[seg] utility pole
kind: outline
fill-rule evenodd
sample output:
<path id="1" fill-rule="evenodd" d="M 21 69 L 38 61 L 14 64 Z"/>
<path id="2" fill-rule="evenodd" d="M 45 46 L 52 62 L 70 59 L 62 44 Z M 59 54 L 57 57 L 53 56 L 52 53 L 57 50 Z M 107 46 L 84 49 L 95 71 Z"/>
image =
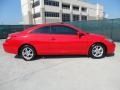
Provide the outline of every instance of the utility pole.
<path id="1" fill-rule="evenodd" d="M 32 5 L 34 14 L 32 15 L 35 15 L 35 11 L 34 4 L 35 1 L 33 0 L 33 4 Z M 34 17 L 33 16 L 34 20 L 34 24 L 36 24 L 36 21 Z"/>

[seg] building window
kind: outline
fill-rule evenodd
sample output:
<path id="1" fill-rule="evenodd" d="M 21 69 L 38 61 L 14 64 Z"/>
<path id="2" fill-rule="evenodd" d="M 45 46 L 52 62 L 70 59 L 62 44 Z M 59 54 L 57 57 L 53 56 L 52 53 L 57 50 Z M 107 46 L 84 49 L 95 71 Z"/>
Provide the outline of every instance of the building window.
<path id="1" fill-rule="evenodd" d="M 33 13 L 33 18 L 37 18 L 40 17 L 40 13 L 35 13 L 34 15 Z"/>
<path id="2" fill-rule="evenodd" d="M 79 21 L 79 15 L 73 15 L 73 21 Z"/>
<path id="3" fill-rule="evenodd" d="M 70 4 L 67 4 L 63 3 L 62 6 L 63 9 L 70 9 Z"/>
<path id="4" fill-rule="evenodd" d="M 73 6 L 73 10 L 79 11 L 79 6 Z"/>
<path id="5" fill-rule="evenodd" d="M 45 17 L 59 17 L 59 13 L 53 12 L 45 12 Z"/>
<path id="6" fill-rule="evenodd" d="M 32 6 L 33 8 L 40 5 L 40 2 L 38 1 L 34 1 L 36 2 L 33 2 Z"/>
<path id="7" fill-rule="evenodd" d="M 62 14 L 62 22 L 69 22 L 70 20 L 70 14 Z"/>
<path id="8" fill-rule="evenodd" d="M 81 10 L 83 12 L 87 12 L 87 8 L 86 7 L 82 7 Z"/>
<path id="9" fill-rule="evenodd" d="M 87 16 L 83 15 L 82 14 L 81 19 L 82 21 L 86 21 L 87 20 Z"/>
<path id="10" fill-rule="evenodd" d="M 46 5 L 57 6 L 59 7 L 59 2 L 50 0 L 44 0 L 44 4 Z"/>

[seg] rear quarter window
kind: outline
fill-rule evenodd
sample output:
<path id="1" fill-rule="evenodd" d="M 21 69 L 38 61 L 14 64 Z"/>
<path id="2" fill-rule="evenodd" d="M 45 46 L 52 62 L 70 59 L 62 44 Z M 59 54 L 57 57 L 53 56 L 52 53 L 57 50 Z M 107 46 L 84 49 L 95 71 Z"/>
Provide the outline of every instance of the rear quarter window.
<path id="1" fill-rule="evenodd" d="M 49 34 L 50 32 L 50 26 L 45 26 L 47 27 L 43 27 L 32 31 L 32 33 L 44 33 Z"/>

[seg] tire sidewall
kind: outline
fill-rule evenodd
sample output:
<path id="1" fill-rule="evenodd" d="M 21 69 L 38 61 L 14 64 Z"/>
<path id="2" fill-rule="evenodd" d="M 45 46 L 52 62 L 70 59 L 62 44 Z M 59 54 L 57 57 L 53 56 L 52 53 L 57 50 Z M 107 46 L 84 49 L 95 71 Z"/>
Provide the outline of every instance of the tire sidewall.
<path id="1" fill-rule="evenodd" d="M 26 61 L 31 61 L 35 58 L 36 54 L 36 53 L 35 49 L 31 46 L 30 45 L 26 45 L 22 47 L 20 51 L 20 56 Z M 23 49 L 26 48 L 27 48 L 27 47 L 31 49 L 33 53 L 33 57 L 30 59 L 23 58 L 25 57 L 22 55 L 22 53 Z"/>
<path id="2" fill-rule="evenodd" d="M 98 59 L 106 57 L 105 56 L 106 50 L 105 52 L 105 48 L 102 44 L 96 43 L 98 44 L 93 44 L 90 48 L 89 52 L 89 56 L 93 58 L 94 59 Z M 92 53 L 92 49 L 96 46 L 101 46 L 103 49 L 103 53 L 101 57 L 95 57 Z"/>

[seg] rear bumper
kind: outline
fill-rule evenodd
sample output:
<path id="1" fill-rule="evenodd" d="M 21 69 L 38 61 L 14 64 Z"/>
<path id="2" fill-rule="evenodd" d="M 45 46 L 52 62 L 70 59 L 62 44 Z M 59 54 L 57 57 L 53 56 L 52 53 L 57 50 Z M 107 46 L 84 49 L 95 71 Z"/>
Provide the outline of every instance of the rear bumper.
<path id="1" fill-rule="evenodd" d="M 4 44 L 3 42 L 3 47 L 5 52 L 15 54 L 17 54 L 17 47 L 16 49 L 15 45 L 12 45 L 6 42 Z"/>

